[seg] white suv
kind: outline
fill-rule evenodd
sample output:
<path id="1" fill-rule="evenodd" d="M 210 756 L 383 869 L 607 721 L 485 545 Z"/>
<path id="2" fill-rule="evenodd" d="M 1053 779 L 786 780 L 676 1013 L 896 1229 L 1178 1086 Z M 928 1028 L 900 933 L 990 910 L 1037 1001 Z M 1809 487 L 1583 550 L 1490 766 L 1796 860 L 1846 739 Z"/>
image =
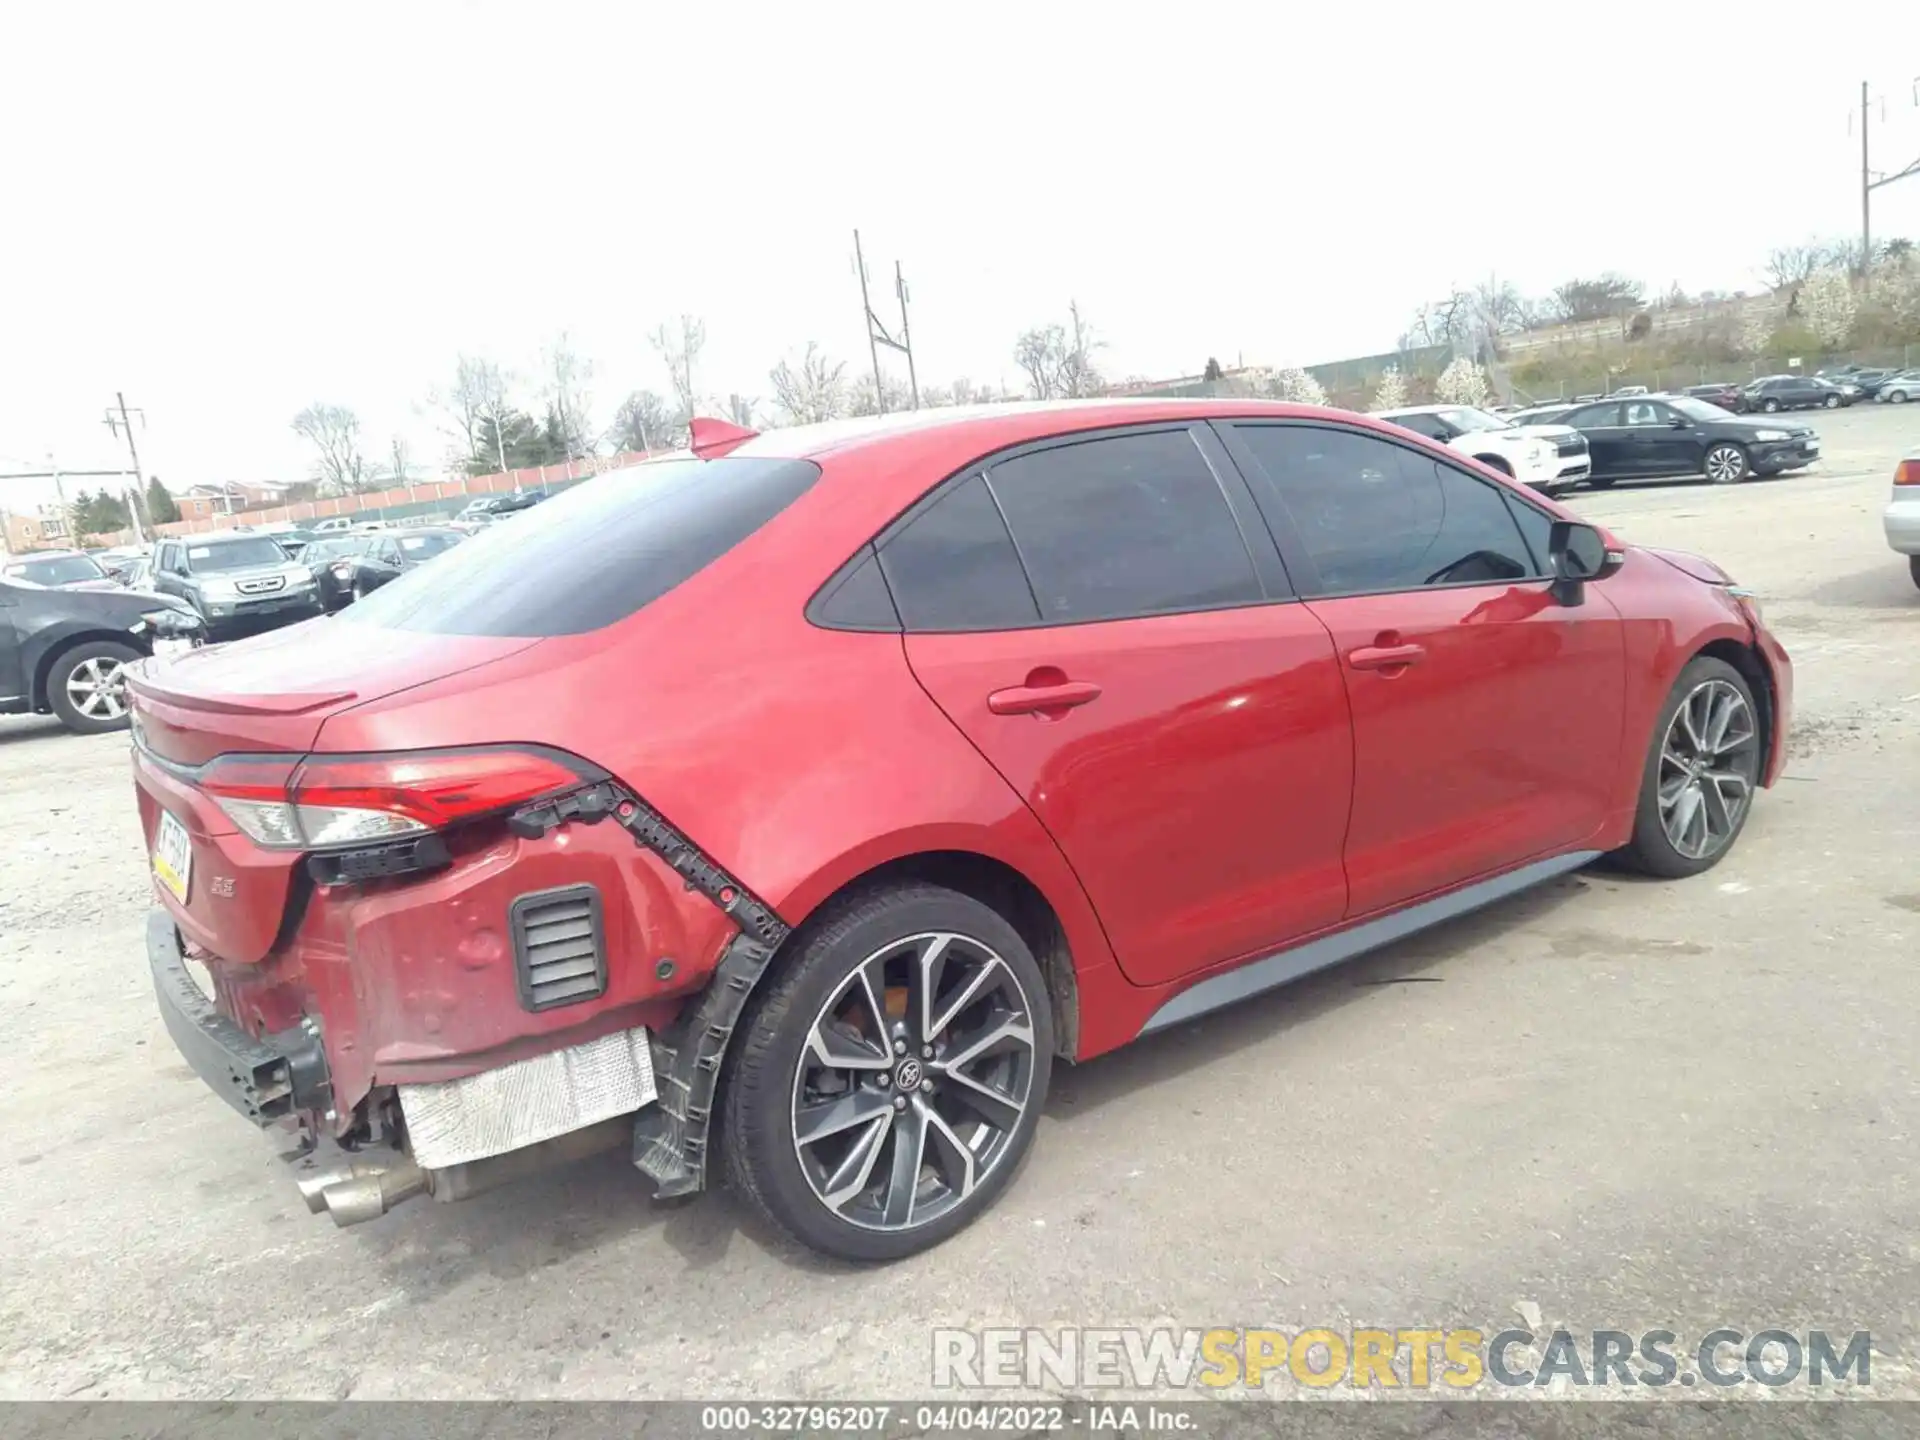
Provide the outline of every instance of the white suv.
<path id="1" fill-rule="evenodd" d="M 1570 491 L 1589 477 L 1591 464 L 1586 437 L 1569 425 L 1517 424 L 1474 406 L 1432 405 L 1377 412 L 1375 416 L 1450 446 L 1550 496 Z"/>

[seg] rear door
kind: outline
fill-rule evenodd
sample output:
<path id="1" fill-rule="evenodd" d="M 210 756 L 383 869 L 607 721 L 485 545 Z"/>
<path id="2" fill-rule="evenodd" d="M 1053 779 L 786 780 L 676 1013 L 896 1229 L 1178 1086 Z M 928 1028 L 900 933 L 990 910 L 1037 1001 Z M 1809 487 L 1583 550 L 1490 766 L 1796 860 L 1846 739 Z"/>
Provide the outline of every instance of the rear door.
<path id="1" fill-rule="evenodd" d="M 880 538 L 878 555 L 904 624 L 906 656 L 923 687 L 1046 825 L 1087 889 L 1125 973 L 1138 984 L 1164 981 L 1269 949 L 1338 921 L 1347 907 L 1341 853 L 1352 789 L 1351 734 L 1340 671 L 1326 626 L 1292 596 L 1270 538 L 1218 442 L 1205 428 L 1174 425 L 1058 440 L 1012 452 L 943 485 Z"/>
<path id="2" fill-rule="evenodd" d="M 1634 474 L 1629 447 L 1632 439 L 1622 421 L 1620 402 L 1612 401 L 1581 407 L 1564 416 L 1561 422 L 1580 430 L 1588 439 L 1592 475 L 1615 479 Z"/>
<path id="3" fill-rule="evenodd" d="M 1516 492 L 1421 451 L 1360 431 L 1297 423 L 1240 423 L 1232 427 L 1232 444 L 1266 512 L 1295 584 L 1332 633 L 1353 710 L 1355 793 L 1345 849 L 1351 916 L 1365 915 L 1556 852 L 1580 847 L 1604 821 L 1622 738 L 1625 663 L 1620 618 L 1595 585 L 1578 606 L 1563 607 L 1548 592 L 1545 549 L 1551 517 Z"/>

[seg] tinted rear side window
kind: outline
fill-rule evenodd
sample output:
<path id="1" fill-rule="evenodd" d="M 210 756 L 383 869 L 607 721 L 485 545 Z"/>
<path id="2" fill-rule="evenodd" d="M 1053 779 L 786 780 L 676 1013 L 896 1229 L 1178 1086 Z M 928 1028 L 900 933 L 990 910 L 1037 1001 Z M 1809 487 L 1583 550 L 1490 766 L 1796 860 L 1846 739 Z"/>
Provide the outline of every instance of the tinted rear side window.
<path id="1" fill-rule="evenodd" d="M 606 473 L 453 547 L 428 566 L 412 569 L 341 614 L 341 622 L 432 633 L 532 637 L 584 633 L 619 621 L 682 583 L 779 514 L 813 484 L 820 472 L 812 462 L 788 459 L 725 457 L 654 462 Z"/>
<path id="2" fill-rule="evenodd" d="M 998 508 L 982 477 L 976 474 L 941 495 L 885 541 L 880 551 L 881 566 L 906 629 L 924 631 L 975 631 L 1032 626 L 1038 618 L 1034 598 Z"/>
<path id="3" fill-rule="evenodd" d="M 1248 548 L 1221 487 L 1187 430 L 1131 434 L 1062 445 L 992 465 L 990 478 L 1047 623 L 1067 623 L 1261 603 L 1263 595 Z"/>

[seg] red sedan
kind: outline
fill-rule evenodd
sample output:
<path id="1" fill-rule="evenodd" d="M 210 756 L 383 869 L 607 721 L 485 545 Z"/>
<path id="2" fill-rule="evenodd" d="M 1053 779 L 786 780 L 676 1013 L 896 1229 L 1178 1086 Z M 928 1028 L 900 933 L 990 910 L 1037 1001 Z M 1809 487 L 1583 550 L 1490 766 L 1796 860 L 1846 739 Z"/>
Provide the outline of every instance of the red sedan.
<path id="1" fill-rule="evenodd" d="M 939 410 L 764 434 L 698 421 L 692 451 L 598 477 L 402 577 L 340 615 L 151 665 L 134 682 L 135 785 L 157 887 L 148 947 L 163 1014 L 184 1055 L 236 1110 L 304 1137 L 303 1195 L 343 1224 L 375 1216 L 411 1193 L 455 1199 L 550 1161 L 622 1145 L 663 1195 L 689 1194 L 724 1176 L 807 1245 L 844 1257 L 895 1258 L 943 1240 L 994 1203 L 1032 1140 L 1052 1072 L 1614 854 L 1654 876 L 1689 877 L 1723 859 L 1783 762 L 1791 667 L 1750 599 L 1706 559 L 1627 546 L 1448 449 L 1359 415 L 1259 402 L 1146 401 Z"/>

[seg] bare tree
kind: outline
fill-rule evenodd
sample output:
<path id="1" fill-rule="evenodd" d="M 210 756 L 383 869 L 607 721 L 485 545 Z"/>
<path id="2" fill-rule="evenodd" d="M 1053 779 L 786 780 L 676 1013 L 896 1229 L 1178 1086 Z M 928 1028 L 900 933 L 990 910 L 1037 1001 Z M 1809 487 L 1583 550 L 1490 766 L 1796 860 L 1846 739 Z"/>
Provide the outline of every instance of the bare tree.
<path id="1" fill-rule="evenodd" d="M 394 434 L 390 440 L 389 459 L 390 477 L 396 486 L 404 486 L 409 483 L 410 459 L 410 448 L 407 441 L 400 434 Z"/>
<path id="2" fill-rule="evenodd" d="M 662 322 L 649 339 L 668 369 L 670 386 L 679 405 L 679 412 L 683 420 L 690 420 L 695 413 L 698 401 L 695 378 L 698 362 L 706 337 L 704 321 L 683 313 L 675 323 Z"/>
<path id="3" fill-rule="evenodd" d="M 545 372 L 545 398 L 555 418 L 568 460 L 584 457 L 593 450 L 590 418 L 591 396 L 586 387 L 593 374 L 593 363 L 575 350 L 567 333 L 563 330 L 547 348 L 543 357 Z"/>
<path id="4" fill-rule="evenodd" d="M 510 376 L 492 360 L 464 355 L 457 358 L 454 380 L 449 389 L 430 392 L 427 405 L 438 413 L 441 428 L 458 454 L 461 468 L 468 469 L 484 449 L 490 449 L 501 471 L 508 468 L 499 437 L 510 410 Z"/>
<path id="5" fill-rule="evenodd" d="M 1027 330 L 1017 338 L 1013 357 L 1027 377 L 1028 388 L 1034 399 L 1089 396 L 1100 393 L 1104 385 L 1093 360 L 1093 353 L 1101 347 L 1075 302 L 1069 306 L 1069 326 L 1052 323 Z"/>
<path id="6" fill-rule="evenodd" d="M 1829 246 L 1811 242 L 1806 244 L 1783 246 L 1770 251 L 1766 262 L 1765 271 L 1770 286 L 1776 291 L 1796 289 L 1810 279 L 1828 262 Z"/>
<path id="7" fill-rule="evenodd" d="M 907 386 L 894 377 L 883 373 L 882 380 L 883 389 L 876 391 L 872 375 L 863 375 L 852 384 L 848 397 L 846 413 L 852 416 L 870 416 L 910 409 L 911 399 Z"/>
<path id="8" fill-rule="evenodd" d="M 726 407 L 727 417 L 732 423 L 748 429 L 754 428 L 757 423 L 756 412 L 758 404 L 757 398 L 734 393 L 729 395 Z"/>
<path id="9" fill-rule="evenodd" d="M 292 429 L 316 447 L 315 476 L 322 493 L 349 494 L 372 489 L 376 485 L 370 464 L 359 448 L 359 421 L 353 411 L 343 406 L 316 403 L 301 411 L 292 421 Z"/>
<path id="10" fill-rule="evenodd" d="M 679 448 L 684 442 L 685 426 L 675 415 L 670 403 L 654 391 L 644 389 L 633 392 L 620 404 L 606 439 L 617 451 L 650 453 L 656 450 Z"/>
<path id="11" fill-rule="evenodd" d="M 1562 322 L 1573 323 L 1618 318 L 1629 315 L 1640 309 L 1644 302 L 1644 288 L 1641 283 L 1613 272 L 1608 272 L 1597 277 L 1569 280 L 1554 289 L 1552 303 Z"/>
<path id="12" fill-rule="evenodd" d="M 769 374 L 777 408 L 789 423 L 804 424 L 830 420 L 843 413 L 846 405 L 845 362 L 832 360 L 819 350 L 815 342 L 809 341 L 797 364 L 783 358 Z"/>

